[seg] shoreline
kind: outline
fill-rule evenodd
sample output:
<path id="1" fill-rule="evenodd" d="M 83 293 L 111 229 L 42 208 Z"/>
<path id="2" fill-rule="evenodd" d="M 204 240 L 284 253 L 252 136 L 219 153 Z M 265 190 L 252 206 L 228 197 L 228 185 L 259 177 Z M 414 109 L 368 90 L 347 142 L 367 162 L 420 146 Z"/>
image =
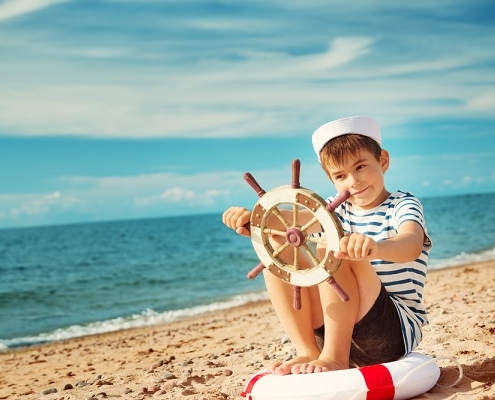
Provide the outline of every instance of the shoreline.
<path id="1" fill-rule="evenodd" d="M 212 303 L 183 309 L 165 311 L 161 313 L 157 312 L 155 318 L 157 322 L 145 322 L 144 312 L 125 317 L 118 317 L 108 320 L 91 322 L 87 325 L 73 325 L 63 328 L 58 328 L 52 331 L 14 339 L 6 339 L 5 342 L 14 341 L 25 339 L 24 342 L 31 342 L 24 344 L 17 344 L 10 347 L 5 345 L 0 340 L 0 354 L 18 349 L 29 348 L 85 337 L 135 329 L 166 325 L 185 320 L 196 318 L 213 313 L 219 313 L 258 302 L 268 301 L 268 296 L 266 291 L 250 292 L 237 295 L 231 296 L 229 298 Z M 72 336 L 58 339 L 48 340 L 43 340 L 42 337 L 47 336 L 65 336 L 63 335 L 53 335 L 59 331 L 63 332 L 68 331 L 72 331 Z M 103 326 L 118 320 L 124 320 L 121 324 L 121 328 L 101 328 Z M 80 333 L 74 334 L 74 328 L 83 331 L 88 331 L 88 325 L 100 325 L 90 333 Z M 137 322 L 137 318 L 141 316 L 143 316 L 141 322 Z M 239 298 L 249 299 L 240 302 Z M 38 341 L 34 341 L 35 338 L 39 338 Z"/>
<path id="2" fill-rule="evenodd" d="M 239 399 L 245 384 L 252 375 L 270 364 L 276 359 L 284 359 L 292 354 L 291 344 L 282 340 L 284 332 L 268 300 L 263 300 L 163 324 L 96 334 L 49 343 L 10 349 L 0 352 L 0 399 L 70 399 L 77 400 L 115 396 L 126 398 L 144 399 L 151 396 L 163 399 Z M 462 398 L 486 400 L 495 397 L 495 260 L 483 262 L 429 270 L 424 295 L 430 322 L 424 329 L 424 338 L 417 350 L 438 358 L 442 373 L 439 382 L 447 386 L 457 379 L 459 372 L 454 362 L 440 359 L 448 356 L 460 363 L 465 377 L 453 388 L 436 387 L 419 399 L 455 399 L 458 393 Z"/>

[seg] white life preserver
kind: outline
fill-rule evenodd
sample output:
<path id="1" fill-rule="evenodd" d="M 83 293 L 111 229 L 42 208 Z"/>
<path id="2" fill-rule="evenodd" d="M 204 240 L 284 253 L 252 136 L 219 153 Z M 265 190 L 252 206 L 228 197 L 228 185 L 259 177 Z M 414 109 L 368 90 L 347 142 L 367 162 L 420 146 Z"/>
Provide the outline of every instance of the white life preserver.
<path id="1" fill-rule="evenodd" d="M 413 352 L 403 358 L 393 362 L 358 368 L 312 374 L 282 375 L 274 375 L 263 371 L 256 374 L 249 380 L 242 395 L 250 400 L 405 400 L 427 392 L 436 384 L 440 375 L 440 369 L 432 357 L 418 352 Z"/>

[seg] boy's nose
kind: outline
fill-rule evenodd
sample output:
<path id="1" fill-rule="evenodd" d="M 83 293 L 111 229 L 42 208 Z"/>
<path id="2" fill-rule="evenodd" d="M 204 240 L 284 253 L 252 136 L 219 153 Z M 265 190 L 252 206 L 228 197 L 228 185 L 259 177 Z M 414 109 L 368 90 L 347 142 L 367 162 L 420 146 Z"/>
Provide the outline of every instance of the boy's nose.
<path id="1" fill-rule="evenodd" d="M 349 177 L 349 183 L 351 187 L 353 187 L 358 186 L 360 182 L 356 176 L 352 174 L 350 174 Z"/>

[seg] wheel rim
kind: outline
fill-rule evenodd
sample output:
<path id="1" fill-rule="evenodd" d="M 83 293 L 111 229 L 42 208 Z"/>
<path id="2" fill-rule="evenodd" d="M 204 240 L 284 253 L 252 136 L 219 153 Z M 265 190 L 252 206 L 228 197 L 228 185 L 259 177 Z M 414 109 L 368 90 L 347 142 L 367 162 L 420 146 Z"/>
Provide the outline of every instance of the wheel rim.
<path id="1" fill-rule="evenodd" d="M 340 239 L 343 235 L 343 230 L 336 216 L 325 208 L 327 202 L 315 193 L 302 187 L 281 186 L 263 194 L 253 209 L 251 220 L 251 238 L 254 249 L 266 269 L 279 278 L 293 285 L 302 287 L 317 285 L 332 276 L 337 270 L 341 261 L 332 255 L 338 248 Z M 313 213 L 313 218 L 302 227 L 299 223 L 299 211 L 306 209 Z M 320 224 L 325 233 L 325 237 L 316 237 L 307 233 L 308 229 L 316 223 Z M 292 250 L 294 263 L 288 264 L 280 257 L 280 253 L 286 249 Z M 280 221 L 285 229 L 274 229 L 268 225 L 268 220 L 274 216 Z M 302 269 L 298 262 L 302 252 L 310 261 L 312 266 Z M 278 237 L 280 241 L 285 241 L 276 251 L 270 243 L 270 236 Z M 315 251 L 307 244 L 318 245 L 324 248 L 324 257 L 318 257 Z M 292 220 L 288 221 L 283 217 L 281 209 L 292 208 Z"/>

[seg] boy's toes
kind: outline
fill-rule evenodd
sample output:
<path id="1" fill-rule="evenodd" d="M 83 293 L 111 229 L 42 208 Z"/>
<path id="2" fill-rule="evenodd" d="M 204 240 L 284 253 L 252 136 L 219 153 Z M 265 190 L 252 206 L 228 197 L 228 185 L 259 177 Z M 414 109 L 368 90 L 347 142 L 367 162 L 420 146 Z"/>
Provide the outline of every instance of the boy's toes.
<path id="1" fill-rule="evenodd" d="M 274 371 L 281 365 L 283 364 L 281 362 L 277 362 L 273 364 L 267 368 L 268 372 L 272 373 L 273 374 L 277 373 Z"/>
<path id="2" fill-rule="evenodd" d="M 309 374 L 314 372 L 314 370 L 315 366 L 311 363 L 309 363 L 304 365 L 303 373 Z"/>
<path id="3" fill-rule="evenodd" d="M 301 356 L 302 357 L 297 357 L 289 361 L 283 363 L 279 362 L 274 363 L 268 370 L 272 373 L 279 375 L 296 374 L 305 373 L 301 371 L 301 366 L 308 363 L 311 359 L 309 357 L 305 357 Z"/>
<path id="4" fill-rule="evenodd" d="M 292 374 L 302 374 L 306 373 L 306 368 L 308 364 L 306 363 L 299 363 L 301 364 L 296 364 L 292 366 L 291 371 Z"/>
<path id="5" fill-rule="evenodd" d="M 274 374 L 281 375 L 286 375 L 291 374 L 291 366 L 286 364 L 281 364 L 274 368 L 274 370 L 272 371 Z"/>
<path id="6" fill-rule="evenodd" d="M 326 372 L 330 371 L 324 366 L 315 366 L 314 370 L 312 371 L 316 373 Z"/>
<path id="7" fill-rule="evenodd" d="M 301 364 L 298 365 L 297 373 L 306 374 L 316 373 L 327 372 L 329 371 L 329 368 L 318 360 L 316 360 L 309 363 L 305 363 Z M 296 366 L 293 366 L 292 371 L 293 374 L 296 373 L 294 370 Z"/>

